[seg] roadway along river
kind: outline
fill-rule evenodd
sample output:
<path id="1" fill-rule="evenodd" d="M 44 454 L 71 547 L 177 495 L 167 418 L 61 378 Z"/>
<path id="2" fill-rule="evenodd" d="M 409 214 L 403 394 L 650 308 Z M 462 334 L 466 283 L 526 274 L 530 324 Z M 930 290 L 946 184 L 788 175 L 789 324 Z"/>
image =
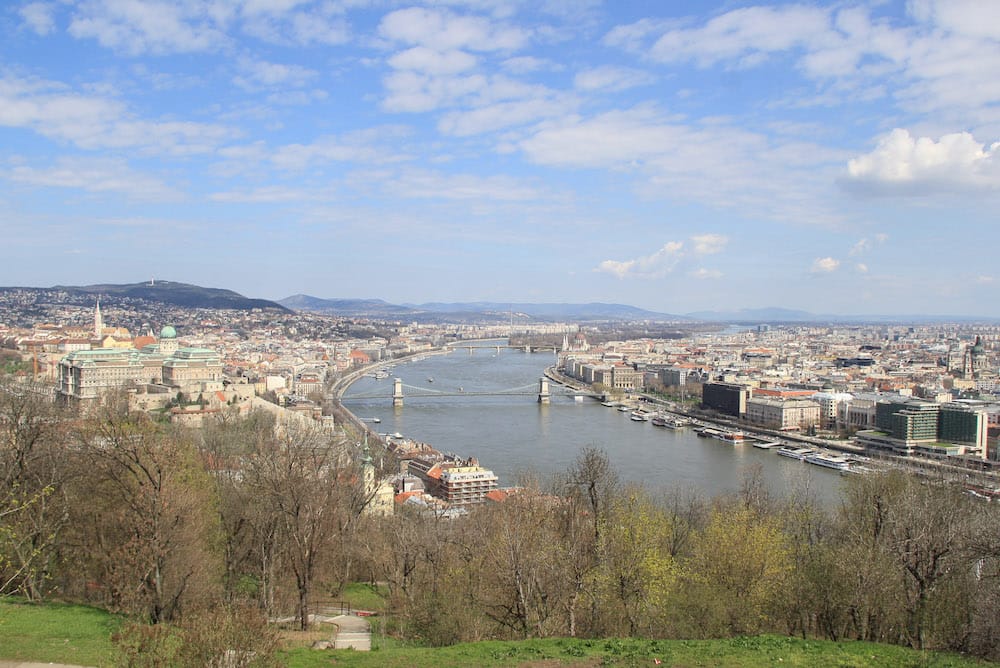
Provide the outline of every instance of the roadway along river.
<path id="1" fill-rule="evenodd" d="M 559 386 L 552 384 L 553 396 L 550 406 L 537 404 L 537 386 L 543 370 L 555 362 L 553 353 L 525 353 L 505 348 L 499 353 L 485 344 L 471 354 L 464 349 L 395 366 L 387 379 L 361 378 L 348 389 L 343 398 L 344 406 L 363 420 L 381 419 L 371 426 L 383 434 L 397 432 L 446 452 L 475 457 L 500 477 L 502 486 L 514 484 L 520 471 L 532 471 L 546 476 L 566 469 L 585 446 L 603 448 L 624 481 L 639 482 L 650 488 L 681 486 L 695 487 L 710 496 L 739 490 L 744 467 L 760 461 L 766 482 L 773 493 L 782 494 L 805 483 L 825 503 L 838 503 L 845 478 L 835 472 L 746 445 L 732 446 L 713 439 L 699 438 L 690 428 L 676 431 L 630 420 L 628 413 L 609 408 L 590 398 L 577 402 L 570 397 L 555 396 Z M 404 387 L 404 407 L 393 408 L 391 398 L 394 377 L 402 378 L 404 385 L 458 396 L 420 397 L 416 391 Z M 469 393 L 507 390 L 529 386 L 529 396 L 461 396 Z"/>

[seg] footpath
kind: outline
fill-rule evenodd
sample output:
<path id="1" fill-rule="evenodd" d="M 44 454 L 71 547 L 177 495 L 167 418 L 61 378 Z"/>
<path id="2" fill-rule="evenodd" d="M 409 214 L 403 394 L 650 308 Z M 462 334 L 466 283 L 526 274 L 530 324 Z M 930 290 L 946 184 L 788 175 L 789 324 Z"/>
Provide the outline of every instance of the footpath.
<path id="1" fill-rule="evenodd" d="M 331 640 L 327 641 L 319 641 L 319 648 L 326 647 L 332 649 L 345 649 L 349 648 L 359 651 L 371 651 L 371 635 L 369 622 L 362 616 L 351 614 L 320 614 L 310 615 L 310 625 L 322 625 L 329 624 L 335 627 Z M 270 621 L 280 623 L 291 623 L 295 618 L 290 618 L 273 619 Z M 1 664 L 0 668 L 13 668 Z"/>

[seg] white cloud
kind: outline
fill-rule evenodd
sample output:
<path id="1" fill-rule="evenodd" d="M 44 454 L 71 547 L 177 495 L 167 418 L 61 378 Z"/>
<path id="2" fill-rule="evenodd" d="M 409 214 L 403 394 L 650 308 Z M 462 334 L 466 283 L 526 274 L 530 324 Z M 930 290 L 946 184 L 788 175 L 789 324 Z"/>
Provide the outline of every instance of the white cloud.
<path id="1" fill-rule="evenodd" d="M 690 273 L 691 276 L 699 280 L 709 280 L 722 278 L 723 274 L 721 271 L 712 269 L 700 268 Z"/>
<path id="2" fill-rule="evenodd" d="M 346 134 L 341 136 L 323 136 L 308 144 L 290 144 L 277 147 L 270 152 L 269 159 L 274 166 L 282 170 L 297 171 L 318 167 L 334 162 L 387 163 L 398 162 L 406 159 L 406 155 L 392 148 L 386 148 L 386 144 L 398 139 L 406 134 L 406 129 L 394 126 L 381 126 L 369 130 Z M 259 145 L 245 147 L 247 155 L 259 155 L 258 151 Z M 238 160 L 239 151 L 235 154 Z"/>
<path id="3" fill-rule="evenodd" d="M 840 261 L 830 257 L 823 258 L 816 258 L 813 263 L 811 271 L 814 273 L 829 273 L 834 271 L 840 266 Z"/>
<path id="4" fill-rule="evenodd" d="M 466 52 L 459 50 L 441 51 L 421 46 L 416 46 L 398 53 L 391 57 L 388 62 L 393 68 L 400 70 L 411 70 L 433 75 L 453 75 L 475 68 L 477 61 L 476 57 Z"/>
<path id="5" fill-rule="evenodd" d="M 594 271 L 601 273 L 609 273 L 620 279 L 627 278 L 660 278 L 671 272 L 679 261 L 683 248 L 683 242 L 669 242 L 651 255 L 626 261 L 608 260 L 602 261 Z"/>
<path id="6" fill-rule="evenodd" d="M 856 256 L 864 254 L 873 249 L 875 245 L 881 245 L 888 239 L 888 235 L 883 233 L 877 233 L 871 238 L 865 237 L 856 242 L 849 252 L 849 255 Z"/>
<path id="7" fill-rule="evenodd" d="M 218 15 L 212 12 L 212 6 L 199 3 L 158 0 L 121 0 L 109 2 L 90 0 L 78 4 L 69 26 L 69 33 L 76 38 L 94 38 L 104 47 L 134 55 L 149 53 L 155 54 L 190 53 L 216 50 L 227 42 L 227 37 L 217 24 Z"/>
<path id="8" fill-rule="evenodd" d="M 606 169 L 635 174 L 641 178 L 636 183 L 643 196 L 705 202 L 713 207 L 735 208 L 785 220 L 808 221 L 813 224 L 838 222 L 832 208 L 816 205 L 826 188 L 826 178 L 832 179 L 847 157 L 843 152 L 803 141 L 775 138 L 736 127 L 724 120 L 683 123 L 647 105 L 631 109 L 606 112 L 589 118 L 569 116 L 544 123 L 516 145 L 533 162 L 547 166 Z"/>
<path id="9" fill-rule="evenodd" d="M 464 49 L 483 52 L 516 50 L 526 44 L 529 34 L 521 28 L 493 22 L 483 17 L 457 15 L 448 11 L 413 7 L 392 12 L 383 18 L 379 26 L 379 31 L 382 36 L 392 41 L 422 46 L 441 51 Z"/>
<path id="10" fill-rule="evenodd" d="M 976 278 L 976 283 L 987 285 L 995 283 L 995 277 L 988 275 L 981 275 Z"/>
<path id="11" fill-rule="evenodd" d="M 309 10 L 295 11 L 295 6 L 302 3 L 295 2 L 279 3 L 269 1 L 262 3 L 245 3 L 242 13 L 244 18 L 243 31 L 248 34 L 270 43 L 286 46 L 291 45 L 307 46 L 322 45 L 336 46 L 349 43 L 352 36 L 350 25 L 343 15 L 343 9 L 332 3 L 325 3 Z"/>
<path id="12" fill-rule="evenodd" d="M 384 81 L 388 94 L 381 104 L 387 111 L 416 113 L 431 111 L 444 106 L 452 106 L 460 100 L 484 89 L 487 84 L 487 78 L 481 75 L 442 77 L 430 76 L 412 71 L 398 71 L 387 76 Z"/>
<path id="13" fill-rule="evenodd" d="M 180 194 L 157 177 L 136 172 L 130 168 L 125 160 L 109 158 L 62 157 L 49 167 L 15 166 L 5 174 L 0 172 L 5 177 L 15 182 L 33 186 L 79 189 L 95 193 L 122 193 L 132 199 L 148 201 L 163 201 L 180 199 Z"/>
<path id="14" fill-rule="evenodd" d="M 43 36 L 50 34 L 55 28 L 55 21 L 54 17 L 55 7 L 52 3 L 38 2 L 33 2 L 25 5 L 19 10 L 22 19 L 27 27 L 37 34 Z"/>
<path id="15" fill-rule="evenodd" d="M 244 59 L 240 64 L 241 74 L 235 79 L 235 83 L 246 90 L 258 90 L 262 88 L 286 87 L 302 87 L 317 76 L 317 71 L 299 65 L 275 63 L 259 60 Z"/>
<path id="16" fill-rule="evenodd" d="M 134 118 L 120 102 L 113 98 L 69 92 L 62 84 L 22 79 L 6 78 L 0 80 L 0 126 L 28 128 L 46 137 L 69 142 L 86 149 L 111 148 L 136 148 L 146 152 L 180 155 L 208 152 L 234 133 L 224 126 L 181 121 L 159 121 Z"/>
<path id="17" fill-rule="evenodd" d="M 656 79 L 651 73 L 640 70 L 608 65 L 584 70 L 576 74 L 574 78 L 574 86 L 578 89 L 586 91 L 599 91 L 616 92 L 653 83 Z"/>
<path id="18" fill-rule="evenodd" d="M 482 177 L 470 174 L 448 174 L 437 172 L 418 170 L 408 170 L 387 181 L 386 188 L 398 196 L 413 198 L 434 198 L 458 200 L 528 201 L 542 199 L 542 193 L 536 188 L 519 179 L 506 176 Z"/>
<path id="19" fill-rule="evenodd" d="M 695 253 L 700 255 L 713 254 L 721 252 L 729 241 L 728 237 L 724 235 L 711 233 L 691 237 Z"/>
<path id="20" fill-rule="evenodd" d="M 318 199 L 315 193 L 301 189 L 278 185 L 270 185 L 251 190 L 219 192 L 210 194 L 210 199 L 217 202 L 251 204 L 294 203 Z"/>
<path id="21" fill-rule="evenodd" d="M 754 65 L 769 54 L 807 45 L 825 34 L 830 26 L 827 10 L 799 5 L 780 7 L 750 7 L 733 10 L 709 20 L 703 27 L 672 29 L 660 36 L 649 52 L 652 58 L 664 62 L 674 62 L 692 59 L 705 67 L 721 60 L 737 59 L 743 65 Z"/>
<path id="22" fill-rule="evenodd" d="M 856 263 L 855 267 L 858 273 L 865 274 L 869 272 L 869 269 L 867 265 L 863 263 Z"/>
<path id="23" fill-rule="evenodd" d="M 511 127 L 526 125 L 547 118 L 554 118 L 565 114 L 576 104 L 573 100 L 562 98 L 548 98 L 542 94 L 520 100 L 500 102 L 472 109 L 450 112 L 442 116 L 438 128 L 445 134 L 456 136 L 469 136 Z"/>
<path id="24" fill-rule="evenodd" d="M 1000 142 L 985 146 L 976 141 L 972 135 L 966 132 L 943 135 L 938 141 L 927 137 L 913 138 L 907 130 L 897 128 L 881 139 L 873 151 L 849 161 L 847 167 L 847 182 L 873 192 L 925 194 L 932 191 L 974 189 L 995 189 L 1000 186 L 1000 161 L 997 157 Z"/>
<path id="25" fill-rule="evenodd" d="M 548 60 L 532 56 L 518 56 L 503 60 L 500 64 L 502 68 L 514 74 L 526 74 L 541 71 L 559 71 L 564 67 L 558 63 Z"/>
<path id="26" fill-rule="evenodd" d="M 1000 6 L 994 2 L 984 2 L 980 0 L 909 0 L 908 7 L 910 13 L 918 20 L 954 33 L 996 39 L 1000 39 Z"/>

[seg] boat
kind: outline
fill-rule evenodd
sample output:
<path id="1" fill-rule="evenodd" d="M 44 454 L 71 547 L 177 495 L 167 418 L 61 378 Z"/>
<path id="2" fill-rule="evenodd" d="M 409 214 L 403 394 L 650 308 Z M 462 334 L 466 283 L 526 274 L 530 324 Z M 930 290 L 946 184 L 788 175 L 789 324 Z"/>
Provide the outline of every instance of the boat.
<path id="1" fill-rule="evenodd" d="M 776 450 L 777 454 L 783 456 L 801 460 L 805 459 L 807 456 L 816 452 L 815 448 L 803 447 L 782 446 Z"/>
<path id="2" fill-rule="evenodd" d="M 652 419 L 652 423 L 657 426 L 664 427 L 676 430 L 684 428 L 692 423 L 690 419 L 678 416 L 668 416 L 658 415 Z"/>
<path id="3" fill-rule="evenodd" d="M 703 438 L 713 437 L 718 431 L 708 428 L 704 428 L 696 431 L 696 435 Z"/>
<path id="4" fill-rule="evenodd" d="M 850 463 L 844 456 L 829 453 L 815 452 L 805 457 L 805 462 L 841 471 L 847 471 L 850 467 Z"/>
<path id="5" fill-rule="evenodd" d="M 644 422 L 649 420 L 648 416 L 645 412 L 641 411 L 633 411 L 630 415 L 630 419 L 634 421 L 640 421 Z"/>
<path id="6" fill-rule="evenodd" d="M 601 405 L 607 407 L 612 407 L 612 408 L 616 407 L 616 403 L 615 402 L 607 401 L 603 401 L 602 400 Z"/>
<path id="7" fill-rule="evenodd" d="M 741 432 L 717 431 L 709 436 L 713 438 L 734 445 L 740 445 L 744 443 L 746 439 L 745 433 Z"/>
<path id="8" fill-rule="evenodd" d="M 428 383 L 433 383 L 434 381 L 433 377 L 428 377 L 427 380 Z"/>
<path id="9" fill-rule="evenodd" d="M 620 404 L 619 406 L 618 404 L 617 410 L 621 412 L 625 412 L 630 411 L 630 407 L 624 404 Z"/>

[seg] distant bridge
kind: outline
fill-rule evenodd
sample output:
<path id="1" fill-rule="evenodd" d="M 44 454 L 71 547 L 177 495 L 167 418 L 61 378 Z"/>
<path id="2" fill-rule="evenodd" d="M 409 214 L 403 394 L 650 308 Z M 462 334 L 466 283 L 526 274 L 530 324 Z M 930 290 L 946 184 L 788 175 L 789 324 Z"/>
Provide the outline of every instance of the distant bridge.
<path id="1" fill-rule="evenodd" d="M 383 390 L 357 394 L 341 397 L 345 402 L 357 399 L 386 398 L 392 400 L 394 406 L 402 406 L 404 398 L 440 398 L 462 396 L 536 396 L 539 403 L 549 403 L 551 396 L 603 398 L 603 395 L 574 389 L 558 385 L 552 389 L 548 378 L 543 377 L 535 384 L 505 389 L 484 391 L 465 391 L 461 388 L 457 389 L 438 390 L 433 388 L 404 384 L 400 378 L 395 379 L 392 393 L 388 394 Z"/>
<path id="2" fill-rule="evenodd" d="M 560 346 L 548 344 L 536 345 L 529 344 L 521 345 L 502 344 L 490 345 L 456 344 L 448 344 L 447 348 L 456 349 L 467 349 L 470 355 L 474 354 L 476 350 L 492 350 L 499 355 L 503 349 L 520 351 L 528 353 L 541 352 L 551 352 L 556 353 L 560 351 Z"/>

